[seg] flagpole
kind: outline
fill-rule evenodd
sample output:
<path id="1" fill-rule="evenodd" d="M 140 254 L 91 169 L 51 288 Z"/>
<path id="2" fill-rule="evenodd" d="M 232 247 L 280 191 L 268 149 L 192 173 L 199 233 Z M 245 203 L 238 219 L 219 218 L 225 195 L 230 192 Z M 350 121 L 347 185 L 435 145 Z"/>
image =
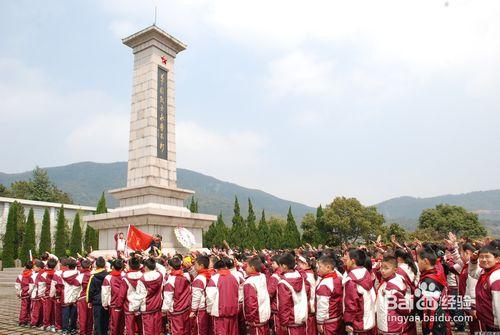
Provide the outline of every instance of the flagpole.
<path id="1" fill-rule="evenodd" d="M 127 257 L 129 256 L 128 253 L 128 239 L 130 227 L 130 225 L 128 225 L 126 238 L 125 245 L 125 255 L 123 255 Z"/>

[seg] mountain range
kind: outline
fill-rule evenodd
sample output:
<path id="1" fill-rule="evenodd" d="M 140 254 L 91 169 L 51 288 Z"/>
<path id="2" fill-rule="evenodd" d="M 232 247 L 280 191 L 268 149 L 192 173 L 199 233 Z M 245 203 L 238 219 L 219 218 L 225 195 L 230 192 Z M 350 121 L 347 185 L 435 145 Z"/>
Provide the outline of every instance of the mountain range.
<path id="1" fill-rule="evenodd" d="M 260 190 L 248 188 L 232 183 L 223 181 L 191 170 L 177 168 L 178 187 L 195 191 L 195 198 L 198 202 L 200 212 L 217 215 L 221 211 L 225 221 L 228 225 L 233 215 L 234 197 L 238 197 L 242 213 L 245 217 L 248 209 L 247 200 L 251 199 L 258 219 L 263 208 L 266 212 L 266 216 L 278 216 L 285 217 L 290 206 L 298 224 L 303 216 L 307 213 L 315 213 L 315 208 L 300 203 L 282 199 Z M 444 195 L 435 197 L 421 198 L 406 196 L 386 200 L 376 205 L 379 212 L 383 214 L 388 222 L 396 222 L 410 230 L 415 230 L 421 211 L 443 203 L 461 206 L 478 214 L 481 220 L 493 234 L 500 235 L 500 190 L 491 190 L 452 195 Z M 50 179 L 61 189 L 70 194 L 76 204 L 95 206 L 102 192 L 108 190 L 124 187 L 126 183 L 127 162 L 103 163 L 81 162 L 63 166 L 46 168 Z M 32 171 L 20 173 L 8 174 L 0 172 L 0 183 L 9 186 L 13 182 L 21 180 L 27 180 L 31 177 Z M 117 201 L 106 193 L 108 207 L 117 207 Z"/>

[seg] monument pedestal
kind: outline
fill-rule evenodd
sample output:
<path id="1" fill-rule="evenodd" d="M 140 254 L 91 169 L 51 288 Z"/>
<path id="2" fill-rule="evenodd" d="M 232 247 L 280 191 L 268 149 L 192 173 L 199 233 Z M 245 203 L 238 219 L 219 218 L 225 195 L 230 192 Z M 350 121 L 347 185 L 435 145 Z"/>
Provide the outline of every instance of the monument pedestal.
<path id="1" fill-rule="evenodd" d="M 128 226 L 133 225 L 146 233 L 162 235 L 162 247 L 168 250 L 187 251 L 175 237 L 174 231 L 175 227 L 184 227 L 193 233 L 196 243 L 191 248 L 202 248 L 202 231 L 218 218 L 212 215 L 192 213 L 184 205 L 184 201 L 195 192 L 177 188 L 175 130 L 175 101 L 174 60 L 177 54 L 187 48 L 184 44 L 154 25 L 123 39 L 123 43 L 133 49 L 134 57 L 134 71 L 131 112 L 128 169 L 127 178 L 127 187 L 109 191 L 119 202 L 119 207 L 108 213 L 83 217 L 85 221 L 92 227 L 99 230 L 99 254 L 114 253 L 115 247 L 114 234 L 121 232 L 127 234 Z"/>

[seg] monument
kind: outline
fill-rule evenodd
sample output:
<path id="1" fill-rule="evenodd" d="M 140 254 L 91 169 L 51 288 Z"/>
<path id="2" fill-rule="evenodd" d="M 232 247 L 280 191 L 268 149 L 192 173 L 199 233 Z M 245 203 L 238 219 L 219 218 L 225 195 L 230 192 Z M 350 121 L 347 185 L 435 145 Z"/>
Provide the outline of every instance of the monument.
<path id="1" fill-rule="evenodd" d="M 186 49 L 187 46 L 158 27 L 153 25 L 122 40 L 123 44 L 133 49 L 134 61 L 127 182 L 127 187 L 108 191 L 119 201 L 119 207 L 108 213 L 83 217 L 92 228 L 99 230 L 99 253 L 114 252 L 115 246 L 114 234 L 122 231 L 126 237 L 128 226 L 133 225 L 147 233 L 162 235 L 162 247 L 182 252 L 187 250 L 176 238 L 174 230 L 179 227 L 187 228 L 195 237 L 195 242 L 192 248 L 202 248 L 202 230 L 208 228 L 212 222 L 216 220 L 216 216 L 204 214 L 192 213 L 183 204 L 188 197 L 194 195 L 194 191 L 177 188 L 175 125 L 175 95 L 174 61 L 178 53 Z"/>

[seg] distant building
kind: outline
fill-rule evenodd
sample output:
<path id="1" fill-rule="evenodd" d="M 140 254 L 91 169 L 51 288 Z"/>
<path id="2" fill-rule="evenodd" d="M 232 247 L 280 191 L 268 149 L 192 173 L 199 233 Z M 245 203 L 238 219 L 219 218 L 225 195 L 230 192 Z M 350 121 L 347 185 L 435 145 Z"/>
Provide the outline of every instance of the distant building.
<path id="1" fill-rule="evenodd" d="M 26 219 L 30 209 L 33 208 L 36 227 L 36 240 L 38 244 L 40 235 L 43 216 L 46 208 L 49 210 L 51 227 L 51 232 L 53 238 L 55 234 L 57 222 L 57 214 L 62 205 L 64 205 L 64 209 L 65 217 L 70 228 L 72 228 L 74 219 L 77 212 L 80 212 L 81 223 L 83 233 L 85 230 L 83 216 L 93 214 L 96 209 L 95 207 L 67 204 L 21 199 L 0 197 L 0 234 L 2 237 L 5 233 L 9 210 L 13 202 L 18 201 L 24 208 Z"/>

